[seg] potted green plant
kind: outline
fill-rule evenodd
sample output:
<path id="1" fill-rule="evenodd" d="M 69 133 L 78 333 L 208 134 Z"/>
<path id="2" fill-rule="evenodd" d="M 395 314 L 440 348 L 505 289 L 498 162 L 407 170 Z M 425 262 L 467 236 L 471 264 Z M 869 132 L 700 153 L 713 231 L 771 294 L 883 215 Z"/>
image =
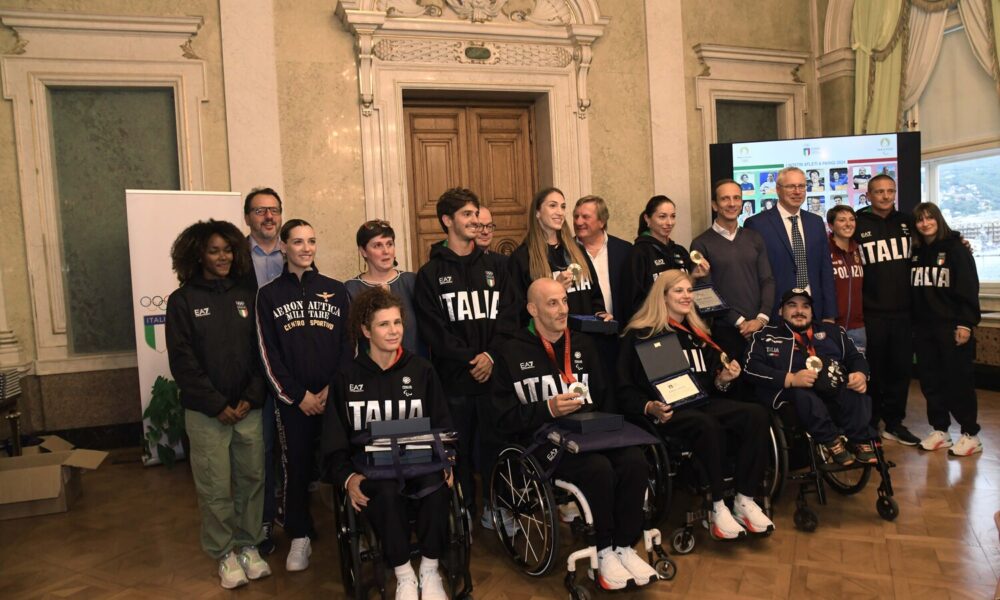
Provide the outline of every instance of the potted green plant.
<path id="1" fill-rule="evenodd" d="M 144 436 L 144 453 L 148 458 L 156 457 L 167 467 L 173 466 L 177 457 L 175 449 L 178 443 L 183 441 L 185 432 L 184 423 L 184 411 L 180 403 L 178 386 L 175 381 L 159 375 L 153 384 L 151 399 L 143 414 L 143 419 L 148 419 L 150 424 Z"/>

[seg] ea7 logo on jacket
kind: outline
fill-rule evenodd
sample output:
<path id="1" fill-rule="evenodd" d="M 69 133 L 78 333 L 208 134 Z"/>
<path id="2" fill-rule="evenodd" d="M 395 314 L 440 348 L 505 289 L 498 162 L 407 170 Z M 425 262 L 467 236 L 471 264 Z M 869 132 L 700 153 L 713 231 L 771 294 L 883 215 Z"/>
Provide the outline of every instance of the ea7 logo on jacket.
<path id="1" fill-rule="evenodd" d="M 521 362 L 520 364 L 520 368 L 522 371 L 527 370 L 533 369 L 534 365 L 533 361 L 528 361 L 526 362 Z"/>
<path id="2" fill-rule="evenodd" d="M 359 393 L 364 391 L 364 384 L 349 384 L 349 391 L 353 393 Z"/>
<path id="3" fill-rule="evenodd" d="M 440 294 L 439 301 L 448 314 L 449 321 L 453 322 L 460 321 L 468 321 L 484 319 L 496 319 L 498 311 L 498 305 L 500 297 L 499 291 L 487 290 L 476 290 L 472 291 L 459 291 Z"/>
<path id="4" fill-rule="evenodd" d="M 552 375 L 543 375 L 539 377 L 530 377 L 514 383 L 514 390 L 520 402 L 524 404 L 546 401 L 552 397 L 569 391 L 569 385 Z M 581 382 L 589 386 L 589 376 L 586 372 L 576 376 Z M 591 404 L 592 400 L 588 391 L 584 399 L 585 403 Z"/>
<path id="5" fill-rule="evenodd" d="M 209 306 L 204 308 L 198 308 L 194 309 L 194 317 L 205 317 L 210 316 L 210 310 Z"/>
<path id="6" fill-rule="evenodd" d="M 452 284 L 453 280 L 452 276 L 441 276 L 443 277 L 439 277 L 439 285 L 443 285 Z"/>

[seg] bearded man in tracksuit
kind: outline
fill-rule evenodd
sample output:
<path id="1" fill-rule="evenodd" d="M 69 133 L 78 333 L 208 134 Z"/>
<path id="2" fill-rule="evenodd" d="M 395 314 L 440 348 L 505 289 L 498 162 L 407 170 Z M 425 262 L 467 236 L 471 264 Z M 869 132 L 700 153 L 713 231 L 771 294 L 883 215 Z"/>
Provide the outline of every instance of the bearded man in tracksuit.
<path id="1" fill-rule="evenodd" d="M 414 309 L 420 324 L 420 336 L 430 349 L 432 362 L 444 386 L 452 419 L 459 436 L 459 445 L 456 469 L 466 502 L 471 510 L 475 502 L 473 467 L 475 452 L 479 450 L 480 472 L 487 481 L 500 445 L 483 410 L 489 401 L 489 384 L 497 349 L 504 338 L 512 333 L 518 322 L 518 312 L 507 279 L 505 266 L 496 254 L 484 252 L 474 244 L 480 229 L 478 218 L 479 200 L 472 190 L 454 187 L 444 192 L 437 202 L 437 218 L 448 238 L 432 247 L 429 261 L 418 271 L 414 294 Z"/>
<path id="2" fill-rule="evenodd" d="M 871 367 L 870 391 L 873 404 L 871 425 L 877 427 L 880 419 L 886 424 L 881 437 L 909 446 L 914 446 L 921 441 L 904 426 L 913 359 L 911 310 L 910 271 L 911 240 L 914 230 L 913 216 L 895 209 L 896 182 L 888 175 L 877 175 L 868 181 L 868 195 L 871 205 L 856 212 L 857 224 L 854 239 L 858 243 L 864 270 L 862 302 L 867 342 L 866 355 Z"/>

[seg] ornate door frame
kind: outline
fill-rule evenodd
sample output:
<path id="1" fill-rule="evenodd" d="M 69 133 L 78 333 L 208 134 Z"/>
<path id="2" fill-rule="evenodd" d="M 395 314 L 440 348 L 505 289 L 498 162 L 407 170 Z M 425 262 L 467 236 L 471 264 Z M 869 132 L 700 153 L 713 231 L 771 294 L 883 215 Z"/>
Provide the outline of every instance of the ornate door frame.
<path id="1" fill-rule="evenodd" d="M 539 134 L 538 159 L 540 164 L 539 185 L 558 185 L 571 199 L 590 193 L 591 183 L 587 80 L 594 42 L 601 37 L 609 20 L 601 15 L 596 0 L 338 0 L 336 15 L 354 36 L 359 80 L 359 109 L 364 177 L 366 219 L 383 218 L 393 223 L 397 236 L 398 261 L 405 269 L 415 266 L 410 256 L 411 236 L 408 214 L 403 96 L 407 90 L 469 91 L 486 94 L 515 92 L 535 96 Z"/>

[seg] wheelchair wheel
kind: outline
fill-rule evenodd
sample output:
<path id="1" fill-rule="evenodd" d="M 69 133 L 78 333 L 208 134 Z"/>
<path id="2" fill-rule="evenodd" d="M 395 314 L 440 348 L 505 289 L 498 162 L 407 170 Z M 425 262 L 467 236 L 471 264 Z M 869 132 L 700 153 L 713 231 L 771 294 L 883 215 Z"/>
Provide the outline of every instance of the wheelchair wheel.
<path id="1" fill-rule="evenodd" d="M 887 521 L 893 521 L 898 516 L 899 512 L 898 503 L 893 498 L 885 496 L 880 496 L 877 500 L 876 505 L 877 511 L 881 518 Z"/>
<path id="2" fill-rule="evenodd" d="M 769 463 L 765 475 L 765 493 L 770 499 L 772 506 L 777 502 L 783 490 L 788 473 L 788 447 L 782 424 L 779 417 L 772 412 L 771 425 L 769 431 L 771 445 L 769 449 Z"/>
<path id="3" fill-rule="evenodd" d="M 554 565 L 559 542 L 559 533 L 557 509 L 550 483 L 542 480 L 542 471 L 534 457 L 525 454 L 523 448 L 511 445 L 500 452 L 492 473 L 491 500 L 495 530 L 501 543 L 516 564 L 530 576 L 541 576 L 549 572 Z"/>
<path id="4" fill-rule="evenodd" d="M 648 479 L 647 494 L 644 509 L 652 524 L 660 523 L 666 516 L 672 498 L 672 481 L 669 461 L 666 451 L 661 444 L 657 444 L 643 447 L 643 451 L 648 467 Z"/>
<path id="5" fill-rule="evenodd" d="M 355 520 L 347 517 L 348 511 L 354 510 L 348 505 L 344 505 L 350 501 L 346 497 L 342 500 L 335 498 L 334 514 L 339 553 L 342 583 L 348 596 L 354 595 L 357 584 L 353 558 L 356 554 L 360 559 L 360 553 L 356 547 L 356 536 L 352 535 L 352 523 L 348 523 Z"/>
<path id="6" fill-rule="evenodd" d="M 818 525 L 818 516 L 814 510 L 807 506 L 799 506 L 795 511 L 793 517 L 795 528 L 805 532 L 814 532 Z"/>
<path id="7" fill-rule="evenodd" d="M 452 491 L 452 505 L 448 525 L 449 537 L 447 569 L 448 578 L 452 592 L 451 597 L 455 599 L 471 599 L 472 585 L 471 577 L 469 573 L 471 539 L 470 535 L 469 518 L 465 505 L 460 485 L 456 478 L 455 485 Z"/>
<path id="8" fill-rule="evenodd" d="M 661 580 L 672 580 L 676 576 L 677 570 L 676 564 L 670 558 L 661 558 L 654 563 L 654 568 L 657 574 L 657 577 Z"/>
<path id="9" fill-rule="evenodd" d="M 853 495 L 865 488 L 871 476 L 872 465 L 845 469 L 825 470 L 820 469 L 824 480 L 836 492 L 842 495 Z M 833 464 L 832 458 L 824 445 L 817 443 L 815 447 L 821 462 L 827 464 Z"/>
<path id="10" fill-rule="evenodd" d="M 687 528 L 683 527 L 675 530 L 671 536 L 671 546 L 676 554 L 683 555 L 691 553 L 694 549 L 696 544 L 696 540 L 692 531 Z"/>

